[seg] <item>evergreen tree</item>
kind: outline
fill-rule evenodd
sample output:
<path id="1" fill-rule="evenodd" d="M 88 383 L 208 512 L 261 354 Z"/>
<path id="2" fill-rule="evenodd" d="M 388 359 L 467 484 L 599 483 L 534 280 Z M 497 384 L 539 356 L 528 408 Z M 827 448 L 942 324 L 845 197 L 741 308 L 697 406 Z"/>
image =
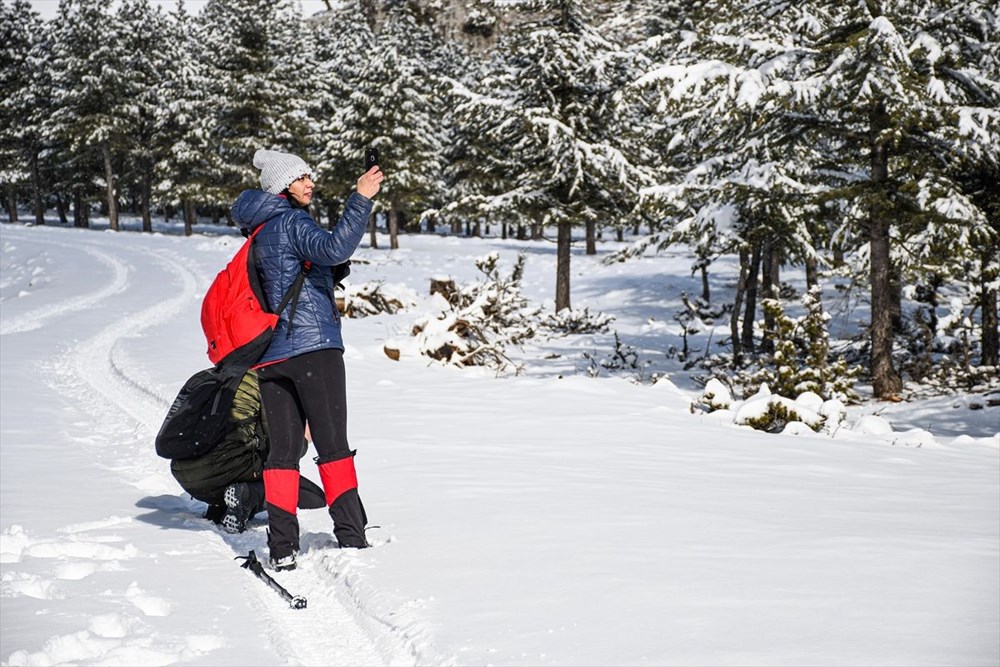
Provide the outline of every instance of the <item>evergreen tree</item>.
<path id="1" fill-rule="evenodd" d="M 528 219 L 540 225 L 552 224 L 557 226 L 556 311 L 570 307 L 570 255 L 572 227 L 577 224 L 589 225 L 627 215 L 632 207 L 633 186 L 631 165 L 619 149 L 614 134 L 617 125 L 611 100 L 621 79 L 622 49 L 596 31 L 588 6 L 577 0 L 515 0 L 505 5 L 524 14 L 528 19 L 511 27 L 499 40 L 505 62 L 491 81 L 490 90 L 480 86 L 472 100 L 499 121 L 486 129 L 481 144 L 507 154 L 496 159 L 513 165 L 503 191 L 490 193 L 492 197 L 519 208 Z M 477 111 L 471 106 L 466 116 Z"/>
<path id="2" fill-rule="evenodd" d="M 38 15 L 26 0 L 15 0 L 10 3 L 0 0 L 0 90 L 5 91 L 0 101 L 0 184 L 3 188 L 4 204 L 10 221 L 17 221 L 17 197 L 24 182 L 30 180 L 34 213 L 37 224 L 44 224 L 44 213 L 39 162 L 39 155 L 45 144 L 38 122 L 44 106 L 51 94 L 49 90 L 43 36 L 43 25 Z"/>
<path id="3" fill-rule="evenodd" d="M 447 123 L 444 159 L 445 200 L 447 204 L 440 213 L 451 219 L 452 231 L 460 234 L 463 220 L 475 230 L 484 222 L 500 224 L 503 237 L 507 237 L 508 229 L 516 225 L 518 238 L 526 238 L 526 225 L 516 197 L 495 196 L 510 189 L 510 176 L 522 170 L 519 155 L 497 149 L 498 136 L 503 135 L 501 146 L 513 146 L 518 138 L 505 131 L 516 131 L 515 125 L 506 125 L 509 104 L 496 98 L 485 98 L 473 91 L 480 90 L 489 95 L 495 95 L 504 78 L 506 63 L 503 54 L 494 48 L 483 52 L 455 49 L 450 52 L 451 63 L 446 69 L 449 86 L 446 105 Z M 501 16 L 493 9 L 491 0 L 478 0 L 469 4 L 469 15 L 474 24 L 483 28 L 495 45 Z"/>
<path id="4" fill-rule="evenodd" d="M 308 112 L 312 120 L 308 137 L 311 153 L 316 157 L 317 185 L 317 199 L 326 206 L 330 227 L 338 220 L 340 207 L 353 190 L 363 167 L 362 157 L 364 148 L 375 143 L 376 129 L 369 116 L 369 109 L 379 103 L 378 98 L 370 98 L 371 88 L 364 83 L 369 71 L 369 59 L 378 40 L 358 2 L 342 4 L 309 20 L 309 37 L 315 69 L 315 88 L 310 98 L 312 105 Z"/>
<path id="5" fill-rule="evenodd" d="M 127 133 L 126 110 L 131 101 L 120 96 L 128 76 L 122 47 L 125 37 L 111 10 L 111 0 L 62 0 L 57 18 L 52 22 L 52 51 L 54 95 L 54 106 L 49 121 L 57 137 L 66 142 L 78 181 L 85 182 L 90 178 L 82 170 L 89 162 L 88 158 L 95 155 L 100 160 L 110 229 L 119 230 L 118 211 L 118 172 L 122 154 L 131 141 Z M 95 34 L 101 34 L 101 40 L 92 39 Z"/>
<path id="6" fill-rule="evenodd" d="M 523 170 L 520 152 L 498 150 L 498 146 L 517 147 L 520 139 L 517 125 L 506 122 L 511 114 L 507 100 L 484 98 L 472 90 L 495 91 L 505 68 L 502 56 L 494 52 L 486 58 L 467 57 L 465 66 L 457 69 L 463 76 L 454 80 L 449 95 L 449 126 L 444 173 L 447 204 L 442 214 L 452 217 L 452 231 L 460 232 L 461 220 L 492 220 L 507 229 L 508 225 L 518 225 L 518 238 L 526 237 L 518 196 L 501 196 L 510 192 L 512 175 Z"/>
<path id="7" fill-rule="evenodd" d="M 159 104 L 156 110 L 155 123 L 157 131 L 154 141 L 159 160 L 155 168 L 156 179 L 155 193 L 169 207 L 179 207 L 183 218 L 185 235 L 191 235 L 196 221 L 196 205 L 211 184 L 209 165 L 210 142 L 205 122 L 210 119 L 207 64 L 200 57 L 200 47 L 197 43 L 197 34 L 193 27 L 194 19 L 190 16 L 181 1 L 165 26 L 167 33 L 161 56 L 169 65 L 163 69 Z"/>
<path id="8" fill-rule="evenodd" d="M 339 189 L 341 199 L 349 193 L 360 174 L 365 147 L 376 147 L 387 176 L 375 209 L 386 213 L 392 249 L 398 247 L 399 219 L 415 217 L 438 202 L 443 188 L 441 173 L 444 104 L 439 63 L 445 49 L 431 24 L 433 17 L 416 2 L 402 0 L 383 3 L 378 32 L 372 28 L 376 21 L 375 8 L 350 4 L 317 17 L 316 45 L 318 66 L 324 74 L 322 87 L 324 116 L 320 123 L 321 167 Z M 372 246 L 377 247 L 373 226 Z"/>
<path id="9" fill-rule="evenodd" d="M 892 363 L 893 313 L 899 311 L 892 281 L 902 268 L 892 260 L 899 236 L 912 234 L 912 222 L 920 216 L 958 220 L 975 206 L 949 179 L 947 167 L 958 146 L 971 144 L 968 130 L 963 131 L 963 106 L 984 107 L 962 80 L 987 88 L 981 72 L 966 70 L 951 76 L 936 58 L 924 58 L 921 52 L 935 53 L 936 34 L 955 8 L 942 2 L 917 5 L 872 1 L 847 4 L 818 0 L 795 4 L 773 0 L 747 7 L 726 5 L 711 32 L 692 39 L 689 47 L 694 57 L 666 63 L 648 73 L 639 83 L 658 88 L 663 109 L 671 109 L 683 142 L 695 149 L 677 177 L 650 192 L 683 206 L 697 193 L 695 217 L 734 204 L 773 230 L 766 236 L 793 239 L 799 246 L 791 251 L 806 256 L 819 256 L 807 220 L 820 202 L 845 200 L 842 222 L 853 231 L 836 233 L 841 239 L 864 235 L 872 295 L 871 374 L 876 396 L 889 397 L 901 391 L 901 380 Z M 981 5 L 971 13 L 988 22 L 987 14 Z"/>
<path id="10" fill-rule="evenodd" d="M 442 190 L 442 149 L 443 86 L 436 60 L 441 42 L 429 23 L 429 18 L 413 0 L 386 3 L 387 11 L 377 39 L 377 48 L 358 92 L 372 102 L 367 111 L 368 123 L 375 133 L 371 144 L 378 148 L 388 176 L 380 196 L 386 204 L 391 248 L 398 247 L 397 233 L 401 216 L 412 217 L 435 204 Z"/>
<path id="11" fill-rule="evenodd" d="M 130 138 L 125 153 L 126 179 L 133 187 L 140 203 L 143 231 L 152 233 L 152 219 L 151 214 L 155 175 L 154 171 L 164 148 L 160 135 L 163 128 L 161 111 L 167 72 L 176 65 L 164 57 L 170 54 L 168 47 L 168 20 L 159 7 L 154 9 L 147 0 L 130 0 L 119 7 L 117 17 L 123 38 L 124 62 L 128 75 L 123 81 L 123 86 L 116 94 L 131 103 L 121 105 L 122 120 L 125 126 L 123 132 Z"/>
<path id="12" fill-rule="evenodd" d="M 206 113 L 196 131 L 206 137 L 209 145 L 207 167 L 200 194 L 209 205 L 226 210 L 241 189 L 259 186 L 257 170 L 252 165 L 253 153 L 260 148 L 271 148 L 301 154 L 305 148 L 307 131 L 301 96 L 311 74 L 301 35 L 304 30 L 297 5 L 285 0 L 209 0 L 196 23 L 194 33 L 199 59 L 206 64 Z"/>

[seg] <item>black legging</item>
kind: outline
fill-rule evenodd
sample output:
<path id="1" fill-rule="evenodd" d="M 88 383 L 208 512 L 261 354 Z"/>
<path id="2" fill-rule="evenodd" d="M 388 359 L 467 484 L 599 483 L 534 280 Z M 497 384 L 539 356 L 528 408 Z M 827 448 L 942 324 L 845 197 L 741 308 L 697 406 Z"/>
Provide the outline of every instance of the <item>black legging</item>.
<path id="1" fill-rule="evenodd" d="M 309 425 L 313 442 L 320 461 L 348 456 L 346 383 L 343 351 L 338 349 L 326 349 L 297 356 L 282 362 L 261 367 L 257 370 L 262 402 L 266 415 L 270 438 L 270 450 L 267 462 L 268 467 L 298 468 L 301 444 L 306 421 Z"/>

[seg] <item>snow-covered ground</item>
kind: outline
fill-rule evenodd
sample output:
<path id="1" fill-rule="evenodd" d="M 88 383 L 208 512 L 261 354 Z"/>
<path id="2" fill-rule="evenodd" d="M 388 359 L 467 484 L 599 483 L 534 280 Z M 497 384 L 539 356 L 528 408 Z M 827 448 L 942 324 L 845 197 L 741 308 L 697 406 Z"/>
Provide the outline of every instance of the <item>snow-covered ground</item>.
<path id="1" fill-rule="evenodd" d="M 698 293 L 688 259 L 678 254 L 607 266 L 580 254 L 574 255 L 573 305 L 616 315 L 614 329 L 671 380 L 639 385 L 617 377 L 588 378 L 583 353 L 606 354 L 610 336 L 566 338 L 532 345 L 524 374 L 497 378 L 489 370 L 446 368 L 419 356 L 392 361 L 382 352 L 385 341 L 405 339 L 412 322 L 429 309 L 428 279 L 447 273 L 463 284 L 477 278 L 473 259 L 497 250 L 508 264 L 520 249 L 529 254 L 524 293 L 551 309 L 556 248 L 553 243 L 404 236 L 400 251 L 360 249 L 350 282 L 377 280 L 419 296 L 416 309 L 345 322 L 351 439 L 375 549 L 341 552 L 334 547 L 326 512 L 304 511 L 300 569 L 274 576 L 293 593 L 308 597 L 308 609 L 294 611 L 233 561 L 250 550 L 266 555 L 264 514 L 243 535 L 227 536 L 201 517 L 204 506 L 183 494 L 151 444 L 168 406 L 186 378 L 208 365 L 198 317 L 202 293 L 242 239 L 229 233 L 145 235 L 4 224 L 0 228 L 0 645 L 1 664 L 396 665 L 725 665 L 997 665 L 1000 653 L 1000 410 L 968 395 L 903 404 L 854 406 L 837 434 L 767 435 L 689 409 L 700 390 L 661 353 L 675 342 L 679 292 Z M 882 435 L 862 417 L 875 413 L 893 428 Z M 306 458 L 303 472 L 317 480 L 315 466 Z M 731 277 L 718 275 L 720 296 Z"/>

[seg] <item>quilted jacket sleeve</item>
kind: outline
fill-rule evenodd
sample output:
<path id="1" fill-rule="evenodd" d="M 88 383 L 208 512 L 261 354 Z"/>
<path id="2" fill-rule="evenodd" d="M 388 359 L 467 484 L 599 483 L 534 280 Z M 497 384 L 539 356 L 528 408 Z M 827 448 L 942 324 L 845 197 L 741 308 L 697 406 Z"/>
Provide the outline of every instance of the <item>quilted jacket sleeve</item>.
<path id="1" fill-rule="evenodd" d="M 365 233 L 372 208 L 372 200 L 354 192 L 346 202 L 342 216 L 332 231 L 325 231 L 303 212 L 310 224 L 291 224 L 288 230 L 290 244 L 301 258 L 322 266 L 334 266 L 346 262 L 356 250 Z"/>

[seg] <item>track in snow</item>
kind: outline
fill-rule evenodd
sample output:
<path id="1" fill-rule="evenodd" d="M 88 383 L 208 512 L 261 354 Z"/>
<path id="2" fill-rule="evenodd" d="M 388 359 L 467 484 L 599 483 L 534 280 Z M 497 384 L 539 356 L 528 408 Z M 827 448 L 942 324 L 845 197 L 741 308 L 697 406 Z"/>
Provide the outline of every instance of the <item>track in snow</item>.
<path id="1" fill-rule="evenodd" d="M 115 244 L 112 236 L 72 244 L 112 270 L 110 280 L 83 296 L 64 300 L 31 311 L 3 324 L 3 335 L 29 331 L 44 326 L 57 326 L 60 318 L 99 305 L 108 322 L 98 333 L 71 345 L 57 355 L 48 369 L 55 388 L 81 402 L 92 416 L 91 435 L 83 440 L 99 448 L 126 449 L 129 466 L 119 470 L 130 484 L 142 485 L 137 479 L 167 479 L 172 483 L 165 461 L 154 456 L 151 443 L 172 400 L 144 383 L 142 369 L 120 352 L 118 342 L 151 329 L 182 314 L 196 296 L 199 277 L 167 250 L 139 248 L 131 244 Z M 414 664 L 416 659 L 408 641 L 389 624 L 369 617 L 340 574 L 355 554 L 337 550 L 332 539 L 308 541 L 318 536 L 303 535 L 303 553 L 298 571 L 276 574 L 279 581 L 310 600 L 307 610 L 292 611 L 273 591 L 254 579 L 245 586 L 251 604 L 264 618 L 261 623 L 277 652 L 291 664 Z M 205 532 L 206 539 L 219 541 L 208 550 L 221 556 L 243 554 L 253 547 L 261 552 L 262 526 L 243 535 L 228 536 L 220 532 Z M 153 304 L 134 312 L 115 312 L 114 297 L 134 289 L 147 289 L 151 286 L 167 299 L 134 299 L 124 302 Z"/>

